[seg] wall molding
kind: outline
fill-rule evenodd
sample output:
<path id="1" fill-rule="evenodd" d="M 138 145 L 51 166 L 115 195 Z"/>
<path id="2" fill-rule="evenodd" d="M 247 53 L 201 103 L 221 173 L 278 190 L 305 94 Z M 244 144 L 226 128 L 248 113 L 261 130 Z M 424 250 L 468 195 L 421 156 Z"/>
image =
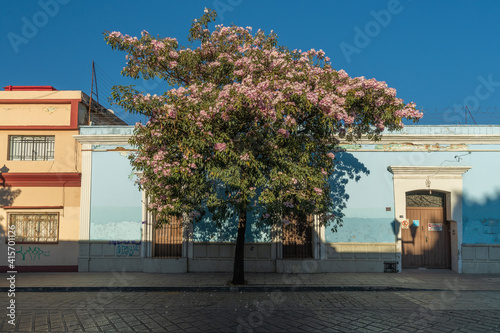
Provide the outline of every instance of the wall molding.
<path id="1" fill-rule="evenodd" d="M 407 177 L 412 178 L 420 178 L 424 177 L 437 178 L 449 178 L 462 177 L 463 174 L 473 167 L 470 166 L 390 166 L 386 169 L 393 174 L 395 178 L 403 178 Z"/>
<path id="2" fill-rule="evenodd" d="M 130 135 L 75 135 L 73 136 L 80 144 L 103 145 L 110 145 L 114 144 L 119 145 L 128 145 L 129 143 Z"/>
<path id="3" fill-rule="evenodd" d="M 4 186 L 19 187 L 81 187 L 81 173 L 2 173 L 1 175 Z"/>

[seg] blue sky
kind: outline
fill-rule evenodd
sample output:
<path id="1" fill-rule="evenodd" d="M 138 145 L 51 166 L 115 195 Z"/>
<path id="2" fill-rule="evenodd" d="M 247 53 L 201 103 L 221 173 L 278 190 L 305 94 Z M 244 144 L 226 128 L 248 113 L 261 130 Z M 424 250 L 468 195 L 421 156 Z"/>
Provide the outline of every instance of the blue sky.
<path id="1" fill-rule="evenodd" d="M 472 118 L 464 115 L 464 105 L 468 106 L 473 117 L 479 124 L 500 124 L 500 1 L 432 1 L 428 0 L 348 1 L 296 1 L 222 0 L 192 1 L 42 0 L 38 1 L 2 1 L 0 15 L 0 85 L 51 85 L 60 90 L 82 90 L 89 94 L 91 82 L 91 61 L 96 62 L 100 99 L 103 105 L 112 84 L 135 84 L 151 94 L 162 94 L 168 87 L 164 83 L 124 78 L 119 74 L 125 63 L 125 54 L 113 50 L 104 42 L 102 32 L 115 30 L 131 35 L 139 35 L 142 30 L 164 37 L 175 37 L 183 44 L 187 44 L 187 34 L 192 20 L 201 16 L 205 6 L 219 11 L 219 23 L 273 30 L 278 34 L 280 43 L 294 49 L 323 49 L 332 60 L 334 68 L 343 69 L 352 76 L 362 76 L 388 82 L 406 102 L 414 101 L 425 112 L 420 124 L 473 124 Z M 121 115 L 132 124 L 137 118 L 130 115 Z"/>

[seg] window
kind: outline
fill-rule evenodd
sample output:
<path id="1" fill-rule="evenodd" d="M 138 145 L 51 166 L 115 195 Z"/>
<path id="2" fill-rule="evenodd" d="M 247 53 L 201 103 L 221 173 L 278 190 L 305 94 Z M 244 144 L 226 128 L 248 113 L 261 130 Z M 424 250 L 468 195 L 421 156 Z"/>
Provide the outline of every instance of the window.
<path id="1" fill-rule="evenodd" d="M 16 243 L 58 243 L 58 237 L 59 213 L 41 213 L 27 212 L 25 213 L 10 213 L 8 218 L 9 220 L 9 226 L 15 225 L 16 238 L 15 236 Z"/>
<path id="2" fill-rule="evenodd" d="M 54 160 L 55 136 L 9 136 L 10 143 L 9 150 L 9 160 L 19 160 L 42 161 Z"/>

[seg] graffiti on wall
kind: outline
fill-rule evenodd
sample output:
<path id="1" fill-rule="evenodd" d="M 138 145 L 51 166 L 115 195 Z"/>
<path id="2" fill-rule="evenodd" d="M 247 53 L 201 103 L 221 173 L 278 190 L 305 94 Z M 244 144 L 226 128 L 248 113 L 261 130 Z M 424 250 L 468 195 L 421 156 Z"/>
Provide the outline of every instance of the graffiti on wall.
<path id="1" fill-rule="evenodd" d="M 133 256 L 137 254 L 139 254 L 139 245 L 137 244 L 117 244 L 115 245 L 116 249 L 116 255 L 119 256 Z"/>
<path id="2" fill-rule="evenodd" d="M 42 257 L 46 257 L 50 256 L 50 252 L 42 250 L 40 247 L 33 247 L 33 249 L 30 245 L 28 248 L 23 249 L 23 246 L 21 246 L 20 250 L 15 253 L 19 253 L 22 257 L 22 260 L 25 261 L 27 256 L 33 261 L 39 261 Z"/>
<path id="3" fill-rule="evenodd" d="M 126 244 L 131 244 L 140 245 L 141 243 L 140 239 L 139 241 L 119 241 L 111 240 L 110 239 L 109 244 L 117 245 Z"/>

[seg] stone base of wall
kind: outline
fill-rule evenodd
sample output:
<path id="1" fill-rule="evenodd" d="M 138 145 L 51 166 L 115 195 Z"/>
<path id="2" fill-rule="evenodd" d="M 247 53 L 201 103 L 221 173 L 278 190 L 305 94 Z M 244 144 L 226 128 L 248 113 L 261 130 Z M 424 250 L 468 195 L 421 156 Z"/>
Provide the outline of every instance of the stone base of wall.
<path id="1" fill-rule="evenodd" d="M 188 262 L 187 258 L 142 258 L 143 272 L 152 273 L 187 273 Z"/>
<path id="2" fill-rule="evenodd" d="M 198 242 L 193 244 L 193 254 L 188 263 L 188 272 L 232 272 L 234 267 L 235 243 Z M 276 272 L 274 258 L 276 257 L 274 244 L 270 243 L 246 243 L 244 251 L 245 257 L 245 272 Z"/>
<path id="3" fill-rule="evenodd" d="M 398 255 L 396 252 L 396 244 L 390 243 L 326 243 L 324 247 L 326 251 L 324 259 L 319 262 L 319 269 L 323 272 L 384 272 L 384 262 L 391 261 L 398 261 Z"/>
<path id="4" fill-rule="evenodd" d="M 189 259 L 188 264 L 188 268 L 189 272 L 233 272 L 234 266 L 234 259 Z M 256 272 L 275 272 L 275 262 L 270 260 L 255 260 L 245 259 L 244 268 L 246 273 L 247 272 L 251 273 Z"/>
<path id="5" fill-rule="evenodd" d="M 229 243 L 194 243 L 190 250 L 192 258 L 145 258 L 140 256 L 141 250 L 141 245 L 135 242 L 99 241 L 93 241 L 89 243 L 80 243 L 79 271 L 131 271 L 158 273 L 213 272 L 232 272 L 234 267 L 234 256 L 235 244 Z M 396 245 L 383 243 L 328 243 L 321 247 L 321 259 L 292 260 L 288 259 L 276 259 L 276 244 L 270 243 L 246 243 L 245 248 L 245 272 L 307 273 L 336 272 L 383 272 L 385 261 L 395 261 L 396 255 Z"/>
<path id="6" fill-rule="evenodd" d="M 462 244 L 462 273 L 487 274 L 500 273 L 500 244 Z"/>
<path id="7" fill-rule="evenodd" d="M 322 272 L 321 267 L 321 261 L 312 259 L 297 260 L 289 259 L 276 259 L 276 273 L 282 273 L 301 274 L 320 273 Z"/>
<path id="8" fill-rule="evenodd" d="M 78 264 L 80 272 L 85 271 L 103 272 L 116 271 L 121 271 L 138 272 L 143 271 L 142 259 L 140 256 L 140 242 L 132 241 L 94 241 L 90 242 L 80 242 Z"/>

